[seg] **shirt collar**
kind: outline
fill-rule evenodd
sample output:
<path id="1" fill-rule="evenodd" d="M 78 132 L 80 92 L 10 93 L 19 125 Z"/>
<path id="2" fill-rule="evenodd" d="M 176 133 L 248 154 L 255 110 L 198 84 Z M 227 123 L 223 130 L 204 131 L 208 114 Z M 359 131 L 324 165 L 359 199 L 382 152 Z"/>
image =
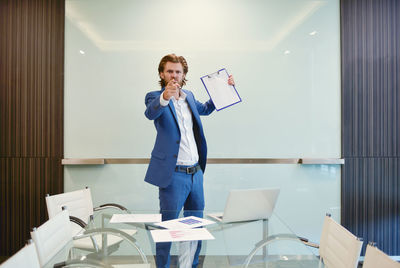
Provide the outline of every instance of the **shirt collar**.
<path id="1" fill-rule="evenodd" d="M 170 99 L 175 103 L 180 101 L 181 102 L 186 100 L 187 95 L 182 89 L 181 92 L 179 99 L 177 100 L 173 97 Z"/>
<path id="2" fill-rule="evenodd" d="M 180 98 L 178 99 L 186 100 L 187 95 L 181 88 L 180 93 L 181 91 Z"/>

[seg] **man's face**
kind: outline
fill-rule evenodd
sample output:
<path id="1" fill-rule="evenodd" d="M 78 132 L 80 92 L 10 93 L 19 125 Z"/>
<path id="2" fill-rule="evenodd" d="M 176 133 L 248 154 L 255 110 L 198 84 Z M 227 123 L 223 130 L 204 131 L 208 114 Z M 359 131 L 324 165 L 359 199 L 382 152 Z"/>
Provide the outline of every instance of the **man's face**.
<path id="1" fill-rule="evenodd" d="M 172 80 L 174 80 L 180 84 L 180 86 L 182 86 L 182 82 L 185 76 L 183 73 L 183 67 L 181 63 L 179 63 L 167 62 L 164 67 L 163 73 L 162 71 L 160 74 L 160 78 L 164 80 L 166 83 L 167 84 Z"/>

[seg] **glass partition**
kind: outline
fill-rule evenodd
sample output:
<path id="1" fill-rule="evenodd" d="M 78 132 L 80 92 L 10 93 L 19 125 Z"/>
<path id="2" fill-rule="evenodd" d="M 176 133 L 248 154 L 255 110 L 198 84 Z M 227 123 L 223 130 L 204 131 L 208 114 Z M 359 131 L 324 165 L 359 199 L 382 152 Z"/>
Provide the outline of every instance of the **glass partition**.
<path id="1" fill-rule="evenodd" d="M 209 164 L 205 173 L 204 187 L 205 193 L 205 211 L 223 211 L 228 194 L 230 189 L 275 188 L 280 188 L 280 193 L 274 210 L 293 232 L 301 236 L 306 237 L 313 241 L 319 241 L 322 229 L 323 220 L 326 213 L 330 213 L 334 219 L 340 221 L 340 165 L 334 165 L 238 165 L 223 165 Z M 65 178 L 66 191 L 81 189 L 88 185 L 91 189 L 94 206 L 112 202 L 118 203 L 133 211 L 158 211 L 158 188 L 143 182 L 147 165 L 127 165 L 84 166 L 70 166 L 65 169 Z"/>
<path id="2" fill-rule="evenodd" d="M 159 90 L 157 68 L 160 60 L 165 54 L 174 53 L 185 56 L 189 65 L 187 88 L 193 91 L 197 99 L 203 102 L 209 99 L 200 80 L 200 76 L 225 68 L 234 75 L 237 89 L 243 101 L 229 108 L 202 118 L 210 158 L 341 158 L 339 5 L 339 0 L 316 1 L 300 0 L 206 0 L 202 1 L 180 0 L 66 0 L 65 43 L 65 93 L 64 146 L 65 158 L 149 158 L 155 139 L 154 123 L 144 117 L 144 97 L 148 91 Z M 208 164 L 205 176 L 206 209 L 222 210 L 229 190 L 239 188 L 280 187 L 281 191 L 276 210 L 297 234 L 319 241 L 324 214 L 331 211 L 335 219 L 340 220 L 340 165 L 278 165 Z M 132 209 L 158 209 L 157 188 L 143 182 L 147 165 L 116 165 L 65 166 L 65 191 L 70 191 L 87 186 L 91 188 L 95 204 L 110 202 L 120 203 Z"/>

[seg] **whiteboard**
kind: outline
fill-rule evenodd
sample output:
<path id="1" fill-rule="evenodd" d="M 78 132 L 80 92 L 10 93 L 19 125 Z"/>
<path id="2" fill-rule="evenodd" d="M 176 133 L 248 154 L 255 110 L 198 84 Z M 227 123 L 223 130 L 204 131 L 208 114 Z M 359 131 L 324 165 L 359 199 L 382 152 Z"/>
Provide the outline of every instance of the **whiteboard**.
<path id="1" fill-rule="evenodd" d="M 260 1 L 224 0 L 220 1 L 154 0 L 100 0 L 92 1 L 66 0 L 65 40 L 65 69 L 64 146 L 65 158 L 140 158 L 148 158 L 154 144 L 155 134 L 153 123 L 144 117 L 144 97 L 148 91 L 159 90 L 157 69 L 160 59 L 165 55 L 171 53 L 185 56 L 189 66 L 187 89 L 192 90 L 198 100 L 204 102 L 209 99 L 200 77 L 224 67 L 235 77 L 236 87 L 242 99 L 241 103 L 202 118 L 209 149 L 208 157 L 236 157 L 295 158 L 299 157 L 322 158 L 340 158 L 340 67 L 339 10 L 337 1 Z"/>

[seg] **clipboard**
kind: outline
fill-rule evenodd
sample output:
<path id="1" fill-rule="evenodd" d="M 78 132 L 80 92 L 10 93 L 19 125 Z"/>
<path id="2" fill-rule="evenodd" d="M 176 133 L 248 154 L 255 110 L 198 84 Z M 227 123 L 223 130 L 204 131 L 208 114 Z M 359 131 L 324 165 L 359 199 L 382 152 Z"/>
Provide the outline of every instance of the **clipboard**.
<path id="1" fill-rule="evenodd" d="M 224 109 L 238 103 L 242 101 L 235 87 L 228 84 L 229 75 L 226 69 L 224 68 L 212 73 L 204 76 L 200 78 L 209 96 L 213 102 L 215 106 L 217 111 Z"/>

